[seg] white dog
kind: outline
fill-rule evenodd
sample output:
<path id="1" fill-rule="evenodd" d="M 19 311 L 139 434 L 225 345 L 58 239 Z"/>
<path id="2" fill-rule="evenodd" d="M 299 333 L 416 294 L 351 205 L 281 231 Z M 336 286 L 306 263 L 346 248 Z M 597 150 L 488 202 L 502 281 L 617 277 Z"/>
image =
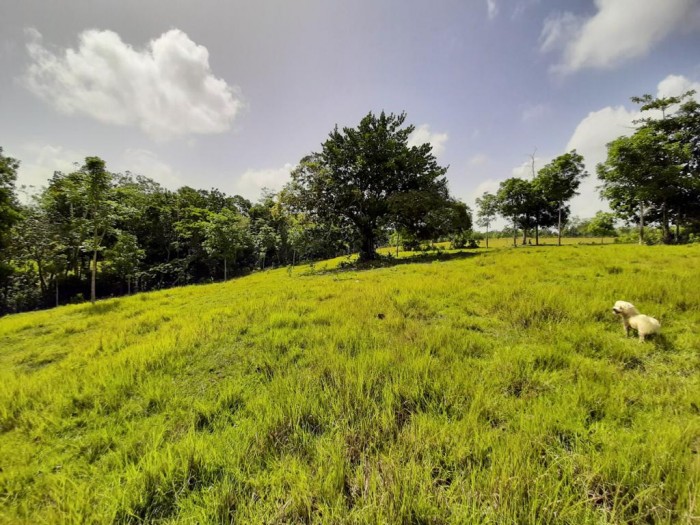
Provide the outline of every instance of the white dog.
<path id="1" fill-rule="evenodd" d="M 660 322 L 656 319 L 646 315 L 640 314 L 634 305 L 625 301 L 617 301 L 612 309 L 613 313 L 621 317 L 625 333 L 629 336 L 630 329 L 636 330 L 639 337 L 639 342 L 644 342 L 646 336 L 659 332 L 661 327 Z"/>

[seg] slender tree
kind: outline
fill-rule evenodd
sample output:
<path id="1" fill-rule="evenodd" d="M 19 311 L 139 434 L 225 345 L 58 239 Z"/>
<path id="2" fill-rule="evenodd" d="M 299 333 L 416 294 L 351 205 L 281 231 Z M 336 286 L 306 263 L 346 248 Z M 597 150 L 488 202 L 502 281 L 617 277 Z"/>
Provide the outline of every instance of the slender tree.
<path id="1" fill-rule="evenodd" d="M 476 199 L 477 208 L 477 224 L 482 227 L 486 228 L 486 247 L 488 250 L 489 244 L 489 228 L 497 216 L 499 204 L 497 196 L 486 191 L 481 197 Z"/>
<path id="2" fill-rule="evenodd" d="M 96 299 L 96 281 L 98 252 L 102 249 L 102 243 L 108 231 L 115 219 L 114 211 L 115 211 L 114 203 L 111 199 L 112 181 L 112 175 L 107 171 L 105 162 L 98 157 L 87 157 L 81 171 L 83 175 L 87 212 L 87 217 L 91 235 L 91 302 L 94 303 Z"/>

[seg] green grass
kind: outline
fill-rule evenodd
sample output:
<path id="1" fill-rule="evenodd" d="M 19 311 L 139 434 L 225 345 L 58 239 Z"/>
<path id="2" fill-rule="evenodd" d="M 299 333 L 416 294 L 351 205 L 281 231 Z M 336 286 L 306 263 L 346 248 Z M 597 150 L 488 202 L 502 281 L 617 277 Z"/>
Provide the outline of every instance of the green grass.
<path id="1" fill-rule="evenodd" d="M 700 246 L 575 246 L 481 250 L 463 258 L 358 271 L 328 271 L 342 260 L 260 273 L 227 283 L 172 290 L 0 318 L 0 523 L 514 523 L 696 523 L 699 519 L 700 473 Z M 643 345 L 625 336 L 610 307 L 619 298 L 662 320 L 662 336 Z"/>

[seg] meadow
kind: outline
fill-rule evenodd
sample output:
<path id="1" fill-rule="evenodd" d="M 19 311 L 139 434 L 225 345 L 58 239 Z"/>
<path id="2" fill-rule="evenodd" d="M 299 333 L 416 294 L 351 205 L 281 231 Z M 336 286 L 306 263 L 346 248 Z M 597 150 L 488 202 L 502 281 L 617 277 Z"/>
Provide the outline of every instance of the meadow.
<path id="1" fill-rule="evenodd" d="M 340 268 L 341 260 L 262 272 L 226 283 L 189 287 L 0 318 L 0 523 L 516 523 L 696 523 L 700 521 L 700 246 L 575 245 L 480 249 L 368 270 Z M 626 336 L 610 308 L 619 298 L 662 320 L 662 336 L 643 344 Z"/>

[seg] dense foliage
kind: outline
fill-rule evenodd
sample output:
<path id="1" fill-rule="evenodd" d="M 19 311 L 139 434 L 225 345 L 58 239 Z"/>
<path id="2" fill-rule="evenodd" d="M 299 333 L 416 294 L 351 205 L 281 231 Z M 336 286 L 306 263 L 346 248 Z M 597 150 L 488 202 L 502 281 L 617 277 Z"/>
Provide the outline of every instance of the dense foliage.
<path id="1" fill-rule="evenodd" d="M 700 104 L 693 98 L 694 92 L 690 91 L 681 96 L 657 99 L 647 95 L 632 99 L 642 104 L 642 111 L 661 110 L 661 118 L 646 117 L 638 121 L 638 127 L 633 135 L 620 137 L 608 144 L 608 158 L 596 168 L 602 183 L 601 195 L 609 200 L 611 208 L 622 218 L 639 226 L 639 241 L 644 243 L 644 227 L 649 224 L 658 223 L 662 230 L 662 240 L 666 243 L 681 241 L 681 226 L 694 230 L 700 226 Z M 671 221 L 676 225 L 675 236 L 671 232 Z"/>
<path id="2" fill-rule="evenodd" d="M 377 116 L 370 112 L 356 128 L 335 129 L 322 145 L 322 152 L 308 155 L 292 174 L 292 182 L 287 189 L 290 201 L 295 203 L 297 209 L 319 224 L 326 224 L 330 228 L 345 229 L 359 245 L 360 260 L 371 260 L 377 257 L 376 249 L 383 232 L 390 228 L 400 231 L 406 237 L 417 240 L 434 239 L 440 235 L 459 234 L 471 229 L 471 216 L 466 206 L 450 197 L 445 176 L 447 168 L 439 167 L 428 143 L 417 146 L 408 146 L 409 136 L 414 130 L 413 125 L 404 126 L 406 115 L 382 114 Z"/>

